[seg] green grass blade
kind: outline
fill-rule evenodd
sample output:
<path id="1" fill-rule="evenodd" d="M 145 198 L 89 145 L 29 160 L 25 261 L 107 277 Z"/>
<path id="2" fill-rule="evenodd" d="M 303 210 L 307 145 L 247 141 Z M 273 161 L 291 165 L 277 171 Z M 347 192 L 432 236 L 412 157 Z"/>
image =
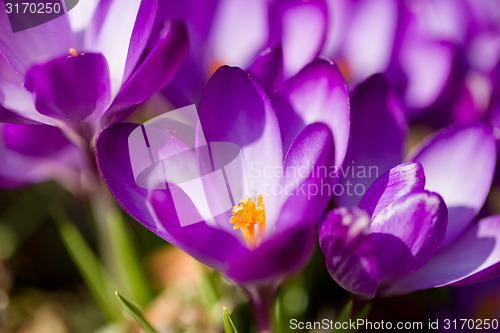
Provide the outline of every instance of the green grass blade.
<path id="1" fill-rule="evenodd" d="M 356 319 L 366 319 L 368 316 L 371 310 L 372 304 L 370 303 L 366 303 L 358 313 L 357 312 Z"/>
<path id="2" fill-rule="evenodd" d="M 152 294 L 142 268 L 128 230 L 127 229 L 122 216 L 119 210 L 115 208 L 108 211 L 105 218 L 109 229 L 109 241 L 112 249 L 114 262 L 119 276 L 123 286 L 131 299 L 141 305 L 147 304 L 152 299 Z"/>
<path id="3" fill-rule="evenodd" d="M 157 333 L 157 332 L 147 321 L 144 317 L 139 309 L 135 306 L 129 302 L 116 291 L 115 290 L 115 295 L 119 300 L 125 307 L 131 315 L 137 322 L 145 331 L 147 333 Z"/>
<path id="4" fill-rule="evenodd" d="M 342 310 L 337 319 L 337 322 L 348 322 L 352 317 L 354 320 L 361 319 L 366 319 L 371 309 L 371 303 L 366 303 L 358 313 L 353 317 L 352 309 L 353 307 L 353 303 L 351 299 Z M 353 329 L 341 329 L 335 330 L 335 328 L 332 332 L 354 333 L 357 331 Z"/>
<path id="5" fill-rule="evenodd" d="M 338 322 L 343 322 L 347 321 L 351 318 L 352 314 L 353 302 L 351 299 L 344 307 L 341 312 L 337 319 Z"/>
<path id="6" fill-rule="evenodd" d="M 220 317 L 214 318 L 214 310 L 219 300 L 214 284 L 209 273 L 202 264 L 199 264 L 199 272 L 200 270 L 199 278 L 199 291 L 201 298 L 202 303 L 205 309 L 205 311 L 211 320 L 220 323 L 221 319 Z"/>
<path id="7" fill-rule="evenodd" d="M 352 314 L 353 302 L 351 299 L 344 307 L 341 311 L 337 319 L 337 322 L 348 322 L 351 318 Z M 342 332 L 346 333 L 347 332 L 351 332 L 351 330 L 339 329 L 333 329 L 332 333 L 333 332 Z"/>
<path id="8" fill-rule="evenodd" d="M 228 309 L 224 307 L 223 310 L 224 323 L 224 327 L 225 333 L 238 333 L 238 332 L 227 310 Z"/>
<path id="9" fill-rule="evenodd" d="M 109 286 L 109 278 L 104 272 L 100 262 L 92 250 L 78 230 L 68 219 L 62 211 L 58 211 L 53 214 L 56 225 L 63 243 L 92 295 L 108 321 L 114 321 L 120 317 L 120 313 L 111 298 L 111 290 Z"/>
<path id="10" fill-rule="evenodd" d="M 282 333 L 282 311 L 283 313 L 282 306 L 282 298 L 281 294 L 278 293 L 274 302 L 274 305 L 272 309 L 272 319 L 271 317 L 272 323 L 272 327 L 274 327 L 274 329 L 275 333 Z"/>

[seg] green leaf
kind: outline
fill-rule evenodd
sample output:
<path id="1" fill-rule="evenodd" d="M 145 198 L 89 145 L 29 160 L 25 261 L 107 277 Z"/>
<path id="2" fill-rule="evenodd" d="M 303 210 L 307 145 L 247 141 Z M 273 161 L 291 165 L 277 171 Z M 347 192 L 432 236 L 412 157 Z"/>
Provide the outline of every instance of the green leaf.
<path id="1" fill-rule="evenodd" d="M 366 319 L 371 309 L 371 303 L 366 303 L 360 311 L 353 318 L 352 314 L 353 302 L 351 299 L 344 307 L 339 315 L 337 319 L 337 322 L 348 322 L 352 317 L 354 320 L 361 319 Z M 357 331 L 353 329 L 341 329 L 335 330 L 335 328 L 332 332 L 353 333 Z"/>
<path id="2" fill-rule="evenodd" d="M 357 319 L 366 319 L 368 316 L 371 310 L 372 304 L 370 303 L 366 303 L 361 310 L 357 313 L 356 318 Z"/>
<path id="3" fill-rule="evenodd" d="M 119 300 L 125 307 L 132 316 L 145 331 L 147 333 L 157 333 L 157 332 L 147 321 L 144 317 L 139 309 L 134 305 L 129 302 L 116 291 L 115 290 L 115 295 Z"/>
<path id="4" fill-rule="evenodd" d="M 227 308 L 223 307 L 223 311 L 224 325 L 225 333 L 238 333 L 238 332 L 227 310 Z"/>
<path id="5" fill-rule="evenodd" d="M 275 299 L 273 308 L 272 309 L 272 318 L 271 318 L 275 333 L 282 333 L 282 329 L 281 324 L 283 319 L 282 318 L 282 311 L 283 313 L 282 306 L 282 294 L 278 293 Z"/>
<path id="6" fill-rule="evenodd" d="M 130 295 L 131 299 L 142 305 L 146 304 L 152 297 L 152 293 L 150 289 L 139 260 L 136 251 L 124 222 L 121 214 L 119 210 L 115 208 L 110 208 L 105 216 L 109 231 L 109 242 L 111 246 L 113 258 L 120 280 L 128 295 Z"/>
<path id="7" fill-rule="evenodd" d="M 214 309 L 219 300 L 214 284 L 209 273 L 205 267 L 201 263 L 199 266 L 200 275 L 199 284 L 199 290 L 201 298 L 202 303 L 208 316 L 213 320 L 215 320 L 220 324 L 220 317 L 214 318 Z"/>
<path id="8" fill-rule="evenodd" d="M 104 271 L 99 260 L 94 253 L 78 230 L 69 220 L 62 210 L 54 211 L 54 219 L 61 238 L 71 258 L 82 276 L 85 283 L 108 321 L 114 321 L 120 317 L 119 312 L 115 304 L 110 297 L 112 290 L 110 287 L 109 277 Z"/>
<path id="9" fill-rule="evenodd" d="M 351 299 L 344 307 L 341 312 L 337 319 L 338 322 L 342 322 L 349 321 L 352 315 L 353 302 Z"/>
<path id="10" fill-rule="evenodd" d="M 8 224 L 0 222 L 0 261 L 3 261 L 11 257 L 17 249 L 19 242 L 17 234 L 13 227 Z"/>

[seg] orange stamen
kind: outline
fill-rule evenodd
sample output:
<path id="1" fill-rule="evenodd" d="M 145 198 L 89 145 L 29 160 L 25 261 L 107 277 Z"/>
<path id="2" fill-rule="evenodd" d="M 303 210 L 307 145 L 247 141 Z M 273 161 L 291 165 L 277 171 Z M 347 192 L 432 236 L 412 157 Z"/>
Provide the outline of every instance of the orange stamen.
<path id="1" fill-rule="evenodd" d="M 74 48 L 70 48 L 69 51 L 70 55 L 66 58 L 78 57 L 78 53 L 77 52 Z M 84 53 L 79 54 L 82 55 L 84 55 Z"/>
<path id="2" fill-rule="evenodd" d="M 243 200 L 240 201 L 239 205 L 234 206 L 232 210 L 233 215 L 230 219 L 230 223 L 234 223 L 233 230 L 239 229 L 244 233 L 245 241 L 250 249 L 255 249 L 261 242 L 264 236 L 265 230 L 265 210 L 262 195 L 258 195 L 257 208 L 251 198 L 248 198 L 247 201 Z M 258 231 L 257 240 L 255 236 L 255 226 L 257 223 L 259 228 Z"/>

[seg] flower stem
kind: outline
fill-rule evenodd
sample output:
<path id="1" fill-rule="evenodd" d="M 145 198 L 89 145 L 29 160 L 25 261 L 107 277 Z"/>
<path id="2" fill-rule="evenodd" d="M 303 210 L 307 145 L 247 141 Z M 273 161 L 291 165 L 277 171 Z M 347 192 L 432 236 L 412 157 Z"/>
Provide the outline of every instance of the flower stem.
<path id="1" fill-rule="evenodd" d="M 271 327 L 271 322 L 270 311 L 275 298 L 276 292 L 276 287 L 272 286 L 272 287 L 265 286 L 267 287 L 245 288 L 249 296 L 250 302 L 253 309 L 256 326 L 256 331 L 259 333 L 268 333 L 272 332 Z"/>

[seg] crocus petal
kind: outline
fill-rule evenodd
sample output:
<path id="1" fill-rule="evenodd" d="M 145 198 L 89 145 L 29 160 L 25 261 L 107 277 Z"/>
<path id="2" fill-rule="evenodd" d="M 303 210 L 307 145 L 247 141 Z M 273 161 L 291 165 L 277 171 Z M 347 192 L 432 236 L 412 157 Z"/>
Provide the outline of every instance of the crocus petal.
<path id="1" fill-rule="evenodd" d="M 415 191 L 420 191 L 424 189 L 425 181 L 424 171 L 420 163 L 403 163 L 391 169 L 378 178 L 367 191 L 359 203 L 359 207 L 367 211 L 372 219 L 381 211 L 400 198 Z"/>
<path id="2" fill-rule="evenodd" d="M 90 26 L 88 29 L 88 42 L 87 49 L 94 52 L 98 52 L 104 54 L 109 64 L 111 83 L 111 96 L 115 97 L 121 85 L 128 77 L 132 72 L 139 60 L 148 41 L 147 35 L 149 36 L 153 26 L 157 5 L 157 0 L 132 0 L 124 2 L 117 0 L 100 1 L 96 9 Z"/>
<path id="3" fill-rule="evenodd" d="M 49 178 L 47 174 L 40 170 L 41 164 L 40 162 L 12 152 L 8 150 L 2 145 L 0 148 L 0 186 L 6 188 L 13 188 L 23 186 L 29 184 L 37 183 L 45 181 Z"/>
<path id="4" fill-rule="evenodd" d="M 0 121 L 5 122 L 12 122 L 27 123 L 25 122 L 52 124 L 53 120 L 48 117 L 37 112 L 34 104 L 32 95 L 25 88 L 21 82 L 17 82 L 0 78 L 0 104 L 5 111 L 0 111 Z"/>
<path id="5" fill-rule="evenodd" d="M 7 109 L 0 106 L 0 122 L 3 123 L 19 123 L 24 124 L 24 123 L 28 124 L 32 124 L 37 123 L 33 121 L 23 117 Z"/>
<path id="6" fill-rule="evenodd" d="M 162 93 L 174 107 L 178 108 L 197 103 L 200 99 L 207 80 L 206 74 L 196 57 L 190 52 L 177 73 L 162 91 Z"/>
<path id="7" fill-rule="evenodd" d="M 284 60 L 284 74 L 286 78 L 296 74 L 300 69 L 317 57 L 323 45 L 325 39 L 327 22 L 327 8 L 324 0 L 300 1 L 302 0 L 286 1 L 279 0 L 273 3 L 270 10 L 270 29 L 272 34 L 271 41 L 276 42 L 281 42 L 283 48 Z"/>
<path id="8" fill-rule="evenodd" d="M 15 124 L 3 124 L 3 140 L 6 148 L 27 156 L 42 157 L 48 157 L 60 151 L 62 148 L 70 143 L 58 127 L 39 125 Z"/>
<path id="9" fill-rule="evenodd" d="M 489 95 L 491 90 L 491 85 L 487 79 L 476 73 L 469 73 L 465 75 L 464 82 L 461 82 L 456 89 L 457 93 L 453 95 L 454 100 L 453 107 L 450 112 L 450 118 L 452 123 L 469 123 L 481 121 L 484 117 L 484 114 L 487 110 L 488 105 L 490 101 Z M 495 123 L 493 119 L 491 123 Z"/>
<path id="10" fill-rule="evenodd" d="M 421 109 L 431 105 L 437 99 L 448 83 L 452 72 L 455 53 L 455 47 L 449 43 L 428 41 L 421 41 L 416 38 L 406 37 L 405 42 L 400 52 L 400 60 L 402 69 L 406 73 L 408 81 L 404 97 L 405 104 L 411 109 Z"/>
<path id="11" fill-rule="evenodd" d="M 268 37 L 268 1 L 264 0 L 244 1 L 246 0 L 220 0 L 215 15 L 211 32 L 208 41 L 212 54 L 208 54 L 209 58 L 207 68 L 215 68 L 221 64 L 226 64 L 246 68 L 260 51 L 265 48 Z"/>
<path id="12" fill-rule="evenodd" d="M 380 284 L 384 286 L 409 275 L 423 266 L 437 251 L 445 234 L 447 222 L 447 214 L 446 207 L 441 197 L 435 193 L 423 191 L 411 193 L 397 200 L 379 213 L 372 221 L 370 228 L 370 236 L 377 252 L 380 274 Z"/>
<path id="13" fill-rule="evenodd" d="M 385 292 L 388 294 L 402 294 L 417 290 L 448 285 L 459 285 L 477 282 L 500 275 L 500 216 L 496 215 L 485 218 L 472 225 L 449 246 L 439 251 L 426 265 L 409 277 L 398 282 Z"/>
<path id="14" fill-rule="evenodd" d="M 328 11 L 328 24 L 326 36 L 322 53 L 334 59 L 338 54 L 343 44 L 346 34 L 348 28 L 348 24 L 351 20 L 354 11 L 352 7 L 354 7 L 354 3 L 341 0 L 326 0 Z"/>
<path id="15" fill-rule="evenodd" d="M 446 246 L 462 232 L 476 215 L 482 206 L 490 189 L 495 169 L 497 152 L 495 140 L 490 125 L 480 123 L 462 126 L 451 126 L 439 132 L 424 142 L 421 146 L 416 149 L 413 160 L 421 163 L 424 168 L 427 190 L 439 193 L 443 198 L 448 208 L 449 221 L 447 233 L 442 246 Z"/>
<path id="16" fill-rule="evenodd" d="M 207 84 L 199 105 L 199 117 L 207 142 L 229 142 L 239 145 L 241 149 L 247 173 L 247 180 L 251 193 L 257 195 L 261 189 L 267 189 L 278 183 L 280 178 L 268 170 L 280 170 L 283 162 L 282 147 L 278 122 L 272 106 L 265 94 L 243 70 L 233 67 L 223 66 L 216 71 Z M 277 196 L 270 196 L 264 199 L 266 203 L 266 216 L 269 221 L 275 220 L 278 209 Z M 234 198 L 238 200 L 244 198 Z"/>
<path id="17" fill-rule="evenodd" d="M 193 55 L 202 56 L 202 51 L 205 47 L 204 44 L 210 32 L 210 29 L 214 21 L 214 16 L 217 11 L 220 0 L 208 0 L 204 1 L 194 0 L 177 1 L 173 0 L 163 0 L 158 2 L 158 8 L 156 16 L 156 22 L 163 22 L 177 18 L 183 21 L 188 27 L 191 44 L 189 49 L 193 51 Z"/>
<path id="18" fill-rule="evenodd" d="M 332 278 L 343 288 L 353 293 L 369 298 L 374 297 L 377 289 L 379 277 L 377 258 L 374 253 L 374 248 L 370 238 L 368 236 L 368 229 L 370 221 L 369 216 L 362 210 L 355 208 L 339 208 L 328 212 L 318 227 L 319 244 L 325 258 L 327 268 Z"/>
<path id="19" fill-rule="evenodd" d="M 8 16 L 5 10 L 0 10 L 0 51 L 19 74 L 24 75 L 31 66 L 37 63 L 42 63 L 54 58 L 69 54 L 69 49 L 75 46 L 67 15 L 63 15 L 50 21 L 35 27 L 14 33 L 9 24 Z"/>
<path id="20" fill-rule="evenodd" d="M 329 126 L 334 138 L 336 154 L 335 159 L 336 166 L 341 166 L 348 146 L 350 121 L 348 91 L 345 83 L 337 67 L 331 61 L 324 59 L 318 59 L 309 64 L 294 77 L 288 80 L 273 98 L 273 102 L 282 130 L 283 146 L 286 151 L 295 137 L 306 125 L 316 122 L 322 122 Z"/>
<path id="21" fill-rule="evenodd" d="M 280 188 L 284 193 L 286 200 L 281 210 L 279 219 L 276 226 L 278 231 L 288 228 L 297 224 L 307 224 L 313 226 L 318 222 L 326 207 L 332 192 L 337 176 L 332 170 L 334 163 L 334 146 L 330 129 L 324 123 L 313 123 L 305 128 L 297 137 L 292 144 L 286 156 L 283 169 L 284 175 Z"/>
<path id="22" fill-rule="evenodd" d="M 398 17 L 398 1 L 390 0 L 366 0 L 357 3 L 356 7 L 353 11 L 353 16 L 346 23 L 348 24 L 345 33 L 344 57 L 348 62 L 348 72 L 353 81 L 357 83 L 376 73 L 383 72 L 386 70 L 390 62 L 392 51 L 397 29 Z"/>
<path id="23" fill-rule="evenodd" d="M 242 251 L 249 251 L 239 239 L 224 231 L 210 227 L 204 222 L 189 225 L 184 227 L 180 226 L 169 190 L 156 190 L 152 192 L 137 186 L 133 174 L 128 144 L 128 138 L 131 132 L 139 126 L 138 124 L 116 123 L 102 130 L 96 141 L 96 158 L 100 172 L 106 185 L 117 201 L 130 215 L 160 237 L 184 250 L 202 262 L 216 269 L 224 271 L 225 267 L 224 263 L 232 255 L 238 255 Z"/>
<path id="24" fill-rule="evenodd" d="M 134 179 L 129 152 L 128 143 L 128 137 L 133 130 L 140 125 L 135 124 L 121 123 L 117 123 L 102 130 L 97 137 L 96 142 L 96 159 L 98 167 L 104 182 L 119 204 L 133 217 L 145 225 L 154 226 L 156 222 L 153 218 L 150 208 L 145 201 L 148 195 L 147 190 L 137 186 Z"/>
<path id="25" fill-rule="evenodd" d="M 401 162 L 403 155 L 403 146 L 407 129 L 405 120 L 401 110 L 395 101 L 386 81 L 382 75 L 375 75 L 363 82 L 355 91 L 351 100 L 351 136 L 344 164 L 341 169 L 341 175 L 338 186 L 342 185 L 342 193 L 335 192 L 337 203 L 343 206 L 352 206 L 357 204 L 366 190 L 380 175 Z"/>
<path id="26" fill-rule="evenodd" d="M 46 125 L 2 124 L 0 128 L 0 186 L 13 187 L 21 186 L 53 179 L 58 181 L 69 190 L 76 191 L 81 190 L 80 177 L 83 171 L 84 164 L 80 149 L 68 141 L 59 128 Z"/>
<path id="27" fill-rule="evenodd" d="M 136 67 L 137 64 L 143 55 L 143 52 L 147 45 L 148 41 L 144 36 L 149 36 L 153 28 L 158 4 L 158 0 L 141 0 L 140 5 L 135 20 L 133 28 L 128 45 L 127 54 L 123 77 L 123 81 L 127 80 Z M 121 16 L 117 15 L 116 18 L 120 20 L 119 22 L 123 25 L 123 4 L 120 4 Z M 114 8 L 110 8 L 111 12 Z M 107 21 L 111 18 L 107 17 Z M 116 28 L 115 30 L 115 37 L 116 35 Z"/>
<path id="28" fill-rule="evenodd" d="M 236 232 L 230 233 L 218 228 L 209 226 L 205 221 L 185 226 L 181 225 L 177 216 L 175 206 L 169 189 L 165 190 L 155 190 L 149 199 L 157 219 L 157 229 L 153 231 L 161 237 L 185 251 L 199 261 L 215 269 L 224 273 L 232 260 L 236 256 L 251 252 L 236 236 Z M 191 207 L 185 207 L 185 209 L 196 209 L 194 205 Z"/>
<path id="29" fill-rule="evenodd" d="M 227 276 L 231 279 L 243 285 L 272 281 L 277 284 L 287 277 L 291 275 L 303 266 L 309 257 L 314 247 L 315 241 L 315 235 L 314 228 L 307 226 L 299 228 L 292 228 L 283 232 L 276 233 L 265 241 L 252 251 L 244 252 L 239 256 L 235 256 L 228 264 Z"/>
<path id="30" fill-rule="evenodd" d="M 143 59 L 127 81 L 124 84 L 115 99 L 109 111 L 111 113 L 131 107 L 144 101 L 165 86 L 166 83 L 172 78 L 179 68 L 187 53 L 188 47 L 188 38 L 186 29 L 184 25 L 181 21 L 173 21 L 165 25 L 158 34 L 157 38 L 152 38 L 152 42 L 151 49 L 146 51 Z"/>
<path id="31" fill-rule="evenodd" d="M 467 52 L 467 60 L 471 67 L 477 70 L 487 73 L 494 69 L 500 59 L 500 36 L 497 28 L 489 31 L 484 31 L 474 36 L 472 40 L 469 42 L 469 46 Z M 486 11 L 493 12 L 498 11 L 498 8 L 492 9 L 487 8 Z M 495 23 L 497 24 L 496 19 L 494 19 Z M 484 16 L 490 15 L 488 13 Z M 459 23 L 463 25 L 463 22 Z"/>
<path id="32" fill-rule="evenodd" d="M 69 5 L 72 5 L 71 8 L 66 8 L 69 19 L 71 25 L 71 29 L 77 34 L 81 32 L 87 28 L 91 24 L 93 16 L 97 7 L 99 3 L 99 0 L 87 0 L 85 1 L 75 1 L 71 3 L 67 1 Z M 82 45 L 83 47 L 83 40 Z M 78 6 L 75 5 L 78 4 Z"/>
<path id="33" fill-rule="evenodd" d="M 283 76 L 283 54 L 281 46 L 274 46 L 276 47 L 268 48 L 261 52 L 252 65 L 247 70 L 252 76 L 252 77 L 266 93 L 270 94 L 281 80 Z"/>
<path id="34" fill-rule="evenodd" d="M 25 87 L 33 94 L 37 111 L 44 115 L 71 122 L 79 122 L 85 120 L 93 114 L 100 115 L 106 108 L 110 99 L 109 73 L 106 60 L 101 54 L 87 54 L 74 57 L 66 57 L 55 59 L 47 63 L 33 66 L 26 75 Z"/>
<path id="35" fill-rule="evenodd" d="M 425 1 L 419 4 L 415 3 L 406 3 L 401 13 L 399 42 L 396 59 L 405 77 L 404 103 L 408 107 L 406 111 L 409 117 L 415 116 L 423 109 L 432 105 L 443 92 L 450 81 L 454 67 L 457 44 L 465 35 L 466 27 L 470 26 L 467 21 L 471 15 L 462 13 L 467 6 L 464 1 L 441 1 L 437 2 Z"/>

